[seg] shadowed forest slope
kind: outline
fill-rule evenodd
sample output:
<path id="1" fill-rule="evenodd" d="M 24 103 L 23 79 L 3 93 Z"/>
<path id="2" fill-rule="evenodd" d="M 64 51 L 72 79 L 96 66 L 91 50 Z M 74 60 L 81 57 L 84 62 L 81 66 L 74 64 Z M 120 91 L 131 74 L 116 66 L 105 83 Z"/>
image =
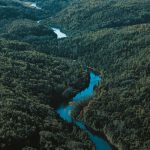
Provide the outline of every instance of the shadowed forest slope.
<path id="1" fill-rule="evenodd" d="M 85 149 L 92 149 L 91 142 L 88 140 L 86 135 L 78 129 L 62 122 L 58 117 L 50 105 L 55 106 L 61 103 L 70 98 L 79 90 L 85 87 L 88 82 L 87 74 L 83 74 L 82 72 L 78 70 L 78 65 L 70 61 L 67 62 L 61 58 L 56 58 L 46 54 L 38 52 L 31 48 L 29 44 L 17 41 L 11 41 L 0 39 L 0 107 L 0 122 L 1 126 L 0 133 L 0 149 L 12 150 L 13 149 L 18 150 L 24 147 L 31 147 L 41 149 L 46 148 L 59 148 L 70 149 L 75 142 L 78 147 Z M 72 92 L 67 97 L 62 94 L 68 87 L 72 87 Z M 80 82 L 82 74 L 85 82 Z M 84 139 L 83 143 L 80 142 Z M 76 73 L 74 70 L 76 67 Z"/>
<path id="2" fill-rule="evenodd" d="M 72 33 L 75 33 L 77 30 L 78 32 L 85 31 L 98 30 L 102 28 L 117 27 L 142 23 L 149 23 L 150 17 L 150 7 L 149 0 L 125 0 L 127 1 L 121 0 L 88 0 L 90 1 L 84 0 L 80 0 L 79 2 L 75 2 L 71 5 L 70 5 L 66 8 L 57 14 L 50 20 L 52 23 L 60 25 L 70 31 L 76 31 Z"/>
<path id="3" fill-rule="evenodd" d="M 33 20 L 32 15 L 33 11 L 28 8 L 25 8 L 21 5 L 12 1 L 2 1 L 0 3 L 0 9 L 1 13 L 0 20 L 0 149 L 5 150 L 38 149 L 72 149 L 72 147 L 83 149 L 95 149 L 93 145 L 89 140 L 86 134 L 76 127 L 66 123 L 60 119 L 54 110 L 55 107 L 60 104 L 65 102 L 78 92 L 87 86 L 88 82 L 88 72 L 84 72 L 77 62 L 70 60 L 57 57 L 57 58 L 51 55 L 57 45 L 57 38 L 53 31 L 44 26 L 38 24 Z M 68 88 L 70 89 L 68 93 L 64 93 Z M 26 13 L 31 15 L 26 15 Z"/>
<path id="4" fill-rule="evenodd" d="M 150 35 L 150 26 L 146 24 L 132 26 L 115 29 L 106 29 L 96 32 L 87 34 L 77 38 L 72 38 L 72 40 L 68 41 L 73 47 L 69 49 L 73 54 L 68 57 L 72 57 L 78 59 L 84 64 L 96 68 L 103 74 L 103 82 L 99 89 L 97 89 L 97 96 L 87 104 L 84 104 L 85 108 L 82 106 L 80 111 L 84 112 L 82 116 L 78 117 L 88 124 L 93 129 L 100 132 L 104 132 L 112 142 L 120 149 L 145 149 L 149 149 L 149 136 L 150 132 L 149 127 L 149 118 L 150 114 L 149 110 L 150 106 L 149 100 L 150 86 L 150 45 L 149 41 Z M 69 55 L 67 50 L 65 56 Z M 78 51 L 73 50 L 77 47 Z M 73 55 L 74 51 L 76 55 Z M 79 110 L 77 109 L 77 110 L 79 114 Z M 62 42 L 66 42 L 67 40 Z"/>
<path id="5" fill-rule="evenodd" d="M 66 123 L 59 118 L 53 109 L 62 103 L 64 103 L 78 92 L 86 87 L 89 80 L 87 68 L 92 67 L 101 75 L 103 80 L 101 86 L 96 89 L 96 95 L 88 101 L 82 104 L 77 104 L 77 109 L 72 112 L 74 118 L 84 121 L 87 126 L 98 133 L 104 133 L 110 142 L 120 150 L 150 150 L 150 140 L 150 55 L 150 7 L 149 0 L 78 0 L 61 0 L 57 1 L 51 0 L 43 0 L 31 1 L 37 3 L 37 5 L 43 9 L 35 9 L 25 6 L 23 1 L 16 1 L 0 0 L 0 127 L 0 149 L 5 150 L 11 150 L 30 149 L 29 147 L 36 149 L 78 149 L 91 150 L 95 148 L 88 138 L 86 134 L 76 127 Z M 56 35 L 50 28 L 50 26 L 59 27 L 69 35 L 67 38 L 58 40 Z M 43 19 L 40 23 L 36 22 Z"/>
<path id="6" fill-rule="evenodd" d="M 73 112 L 74 118 L 81 119 L 94 130 L 98 132 L 103 132 L 114 145 L 120 149 L 127 150 L 125 149 L 148 150 L 150 147 L 149 138 L 150 130 L 149 128 L 150 122 L 149 118 L 150 114 L 149 110 L 150 106 L 149 100 L 150 86 L 150 41 L 149 43 L 150 35 L 150 7 L 147 0 L 141 1 L 137 0 L 127 1 L 116 0 L 112 1 L 89 1 L 81 0 L 79 3 L 69 6 L 50 20 L 52 24 L 60 24 L 62 28 L 70 33 L 70 37 L 59 41 L 58 48 L 58 55 L 64 57 L 77 60 L 78 61 L 85 66 L 89 66 L 95 68 L 103 75 L 103 82 L 99 89 L 97 89 L 97 95 L 88 103 L 79 104 L 79 106 L 77 110 Z"/>

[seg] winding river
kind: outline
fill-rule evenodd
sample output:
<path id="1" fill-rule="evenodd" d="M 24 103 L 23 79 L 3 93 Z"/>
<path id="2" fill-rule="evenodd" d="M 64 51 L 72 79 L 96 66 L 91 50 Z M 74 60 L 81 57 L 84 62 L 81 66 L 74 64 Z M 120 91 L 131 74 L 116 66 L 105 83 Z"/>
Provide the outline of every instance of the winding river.
<path id="1" fill-rule="evenodd" d="M 63 105 L 63 104 L 58 108 L 57 107 L 56 111 L 62 119 L 68 122 L 69 123 L 73 123 L 81 129 L 85 131 L 87 134 L 90 140 L 95 144 L 96 150 L 111 150 L 111 148 L 109 144 L 102 138 L 94 134 L 89 130 L 88 130 L 86 126 L 83 122 L 76 120 L 74 120 L 71 116 L 71 112 L 74 108 L 75 110 L 75 106 L 67 105 Z M 93 96 L 94 92 L 94 87 L 99 85 L 101 80 L 101 77 L 95 74 L 93 73 L 95 72 L 90 72 L 90 82 L 88 87 L 84 90 L 77 94 L 72 98 L 70 102 L 79 102 L 87 100 L 88 98 Z M 57 39 L 65 38 L 68 36 L 65 33 L 61 32 L 61 30 L 57 28 L 51 27 L 51 28 L 57 35 Z M 37 23 L 40 23 L 40 21 L 37 21 Z"/>
<path id="2" fill-rule="evenodd" d="M 89 137 L 90 140 L 95 144 L 96 150 L 111 150 L 111 148 L 109 144 L 102 138 L 94 134 L 89 130 L 88 130 L 86 126 L 83 122 L 76 120 L 74 120 L 71 116 L 71 112 L 74 108 L 75 110 L 75 106 L 67 105 L 62 105 L 55 111 L 58 113 L 61 118 L 70 123 L 73 123 L 81 129 L 85 131 Z M 94 92 L 94 87 L 99 85 L 100 81 L 101 81 L 101 77 L 97 75 L 92 72 L 90 74 L 90 82 L 88 87 L 84 90 L 79 93 L 74 97 L 73 98 L 70 102 L 79 102 L 87 100 L 88 98 L 93 96 Z M 51 28 L 57 35 L 57 37 L 58 39 L 65 38 L 68 36 L 66 34 L 60 31 L 60 29 L 51 27 Z M 40 7 L 38 7 L 36 3 L 30 2 L 23 2 L 24 5 L 28 7 L 38 9 L 43 9 Z M 15 0 L 19 3 L 23 3 L 19 0 Z M 40 20 L 36 22 L 39 24 L 41 20 Z"/>
<path id="3" fill-rule="evenodd" d="M 111 150 L 111 148 L 109 144 L 102 138 L 98 136 L 93 134 L 93 133 L 89 131 L 84 123 L 80 121 L 74 120 L 73 119 L 71 116 L 71 112 L 75 107 L 76 106 L 65 105 L 61 105 L 56 111 L 59 115 L 61 118 L 70 123 L 73 123 L 81 129 L 85 131 L 88 135 L 89 139 L 95 144 L 96 150 Z M 101 79 L 101 77 L 97 75 L 95 75 L 92 71 L 90 74 L 90 82 L 88 87 L 84 90 L 79 93 L 74 97 L 73 98 L 71 101 L 72 102 L 79 102 L 87 100 L 89 97 L 93 96 L 94 92 L 94 87 L 99 85 L 98 84 L 100 83 Z"/>

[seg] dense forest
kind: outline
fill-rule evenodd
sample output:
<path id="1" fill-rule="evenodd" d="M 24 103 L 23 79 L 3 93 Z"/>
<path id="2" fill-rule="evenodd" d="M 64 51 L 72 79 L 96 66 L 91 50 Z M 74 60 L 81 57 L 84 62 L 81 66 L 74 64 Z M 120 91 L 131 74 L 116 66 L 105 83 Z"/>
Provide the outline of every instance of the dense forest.
<path id="1" fill-rule="evenodd" d="M 82 87 L 83 89 L 85 85 L 81 85 L 79 81 L 79 77 L 84 76 L 84 79 L 89 79 L 80 71 L 79 71 L 76 64 L 74 64 L 70 61 L 67 62 L 62 59 L 49 56 L 43 53 L 40 53 L 32 49 L 30 49 L 29 44 L 17 41 L 7 41 L 1 38 L 0 43 L 1 52 L 0 50 L 0 119 L 0 123 L 1 127 L 0 132 L 0 149 L 13 150 L 11 149 L 17 150 L 18 149 L 30 147 L 43 149 L 52 148 L 54 149 L 58 147 L 61 148 L 71 148 L 75 144 L 84 149 L 88 148 L 92 148 L 90 141 L 86 140 L 83 145 L 80 141 L 87 139 L 86 135 L 80 131 L 75 127 L 73 127 L 68 124 L 64 124 L 58 117 L 51 106 L 55 107 L 57 103 L 58 104 L 64 102 L 60 100 L 67 99 Z M 62 95 L 62 92 L 70 85 L 73 89 L 70 95 Z M 75 86 L 78 82 L 79 88 L 73 86 L 73 80 Z M 76 67 L 76 72 L 72 69 Z M 68 140 L 70 142 L 67 144 Z"/>
<path id="2" fill-rule="evenodd" d="M 44 150 L 54 149 L 75 150 L 93 150 L 96 148 L 88 138 L 86 133 L 75 126 L 64 121 L 56 114 L 55 109 L 61 104 L 66 103 L 78 92 L 87 87 L 89 80 L 89 72 L 88 67 L 94 68 L 102 77 L 102 82 L 99 87 L 95 88 L 95 95 L 86 102 L 76 104 L 76 109 L 71 113 L 74 119 L 82 121 L 92 130 L 98 134 L 104 134 L 110 143 L 120 150 L 150 150 L 150 39 L 150 5 L 149 0 L 74 0 L 32 0 L 29 2 L 35 2 L 41 9 L 32 8 L 25 4 L 26 0 L 0 0 L 0 149 L 5 150 L 21 150 L 37 149 Z M 59 27 L 69 35 L 67 38 L 58 40 L 56 35 L 50 27 Z M 39 20 L 43 20 L 38 23 Z"/>
<path id="3" fill-rule="evenodd" d="M 119 148 L 126 149 L 149 149 L 148 144 L 150 130 L 149 129 L 149 110 L 150 106 L 149 102 L 150 92 L 150 76 L 149 78 L 150 70 L 150 45 L 149 41 L 150 37 L 150 26 L 145 24 L 141 25 L 137 25 L 129 27 L 124 27 L 120 29 L 106 29 L 101 31 L 97 33 L 90 33 L 83 37 L 84 40 L 78 46 L 78 52 L 73 56 L 73 50 L 71 57 L 74 56 L 80 55 L 78 59 L 87 65 L 93 66 L 102 72 L 104 77 L 102 86 L 97 91 L 97 96 L 87 104 L 84 104 L 87 106 L 82 110 L 84 114 L 82 119 L 90 126 L 95 130 L 104 132 Z M 81 41 L 82 36 L 76 39 L 73 39 L 68 42 L 75 43 L 80 43 L 76 41 Z M 96 39 L 93 38 L 96 36 Z M 89 122 L 89 118 L 91 119 Z"/>
<path id="4" fill-rule="evenodd" d="M 75 34 L 83 31 L 86 32 L 98 30 L 102 28 L 118 27 L 123 26 L 139 24 L 144 23 L 150 23 L 150 13 L 149 11 L 150 7 L 149 0 L 125 0 L 127 1 L 121 0 L 90 0 L 88 1 L 84 0 L 80 0 L 80 2 L 74 0 L 72 5 L 68 5 L 68 7 L 67 7 L 54 16 L 55 17 L 51 16 L 50 23 L 59 24 L 66 29 L 74 33 Z"/>
<path id="5" fill-rule="evenodd" d="M 16 5 L 12 2 L 8 1 L 0 1 L 0 10 L 3 14 L 0 20 L 0 90 L 0 149 L 6 150 L 35 149 L 72 149 L 74 146 L 82 149 L 94 149 L 94 147 L 87 137 L 87 135 L 76 127 L 62 121 L 55 112 L 54 108 L 61 103 L 64 103 L 79 91 L 86 87 L 88 83 L 88 72 L 83 71 L 82 67 L 79 67 L 80 64 L 71 60 L 58 57 L 56 58 L 50 54 L 54 52 L 54 48 L 57 47 L 57 38 L 53 31 L 45 26 L 39 25 L 32 19 L 32 15 L 26 17 L 26 13 L 19 9 L 20 5 Z M 1 8 L 8 8 L 10 7 L 14 10 L 2 9 Z M 69 92 L 64 93 L 64 91 L 69 88 L 70 88 Z M 13 9 L 14 6 L 17 9 Z M 14 16 L 18 14 L 18 17 Z"/>
<path id="6" fill-rule="evenodd" d="M 52 19 L 52 24 L 55 22 L 64 26 L 64 30 L 68 30 L 70 37 L 59 42 L 58 51 L 58 55 L 60 56 L 78 60 L 87 66 L 91 66 L 97 69 L 103 76 L 103 82 L 97 91 L 97 95 L 91 100 L 86 103 L 79 103 L 77 109 L 72 114 L 75 118 L 83 121 L 94 130 L 100 133 L 104 133 L 111 142 L 119 149 L 132 149 L 146 150 L 150 149 L 149 145 L 150 133 L 150 127 L 149 129 L 150 122 L 149 118 L 150 114 L 149 110 L 150 106 L 149 100 L 150 96 L 150 40 L 150 6 L 147 0 L 143 1 L 133 0 L 135 1 L 123 1 L 119 0 L 113 1 L 88 1 L 81 0 L 81 3 L 75 3 L 75 5 L 71 6 L 64 10 Z"/>

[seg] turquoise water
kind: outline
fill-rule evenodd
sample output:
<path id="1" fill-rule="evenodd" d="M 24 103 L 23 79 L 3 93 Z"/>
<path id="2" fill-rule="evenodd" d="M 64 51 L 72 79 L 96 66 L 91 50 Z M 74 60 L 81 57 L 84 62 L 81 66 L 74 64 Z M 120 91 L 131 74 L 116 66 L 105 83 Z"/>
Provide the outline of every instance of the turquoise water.
<path id="1" fill-rule="evenodd" d="M 111 150 L 111 147 L 110 146 L 105 140 L 98 136 L 91 133 L 86 127 L 83 122 L 77 121 L 75 121 L 75 124 L 82 129 L 86 131 L 88 135 L 91 140 L 95 145 L 96 146 L 96 150 Z"/>
<path id="2" fill-rule="evenodd" d="M 70 123 L 71 123 L 71 122 L 75 124 L 80 128 L 84 130 L 88 135 L 91 140 L 95 145 L 96 146 L 96 150 L 111 150 L 110 146 L 109 145 L 105 140 L 98 136 L 93 134 L 88 130 L 83 122 L 73 120 L 70 114 L 71 112 L 74 108 L 74 106 L 72 106 L 66 105 L 68 106 L 61 105 L 56 111 L 60 116 L 62 118 L 66 121 Z M 78 102 L 86 100 L 90 97 L 93 96 L 94 92 L 94 87 L 99 85 L 100 81 L 101 81 L 101 77 L 97 75 L 95 75 L 92 71 L 90 74 L 90 82 L 88 88 L 87 88 L 76 95 L 71 101 L 74 102 Z"/>

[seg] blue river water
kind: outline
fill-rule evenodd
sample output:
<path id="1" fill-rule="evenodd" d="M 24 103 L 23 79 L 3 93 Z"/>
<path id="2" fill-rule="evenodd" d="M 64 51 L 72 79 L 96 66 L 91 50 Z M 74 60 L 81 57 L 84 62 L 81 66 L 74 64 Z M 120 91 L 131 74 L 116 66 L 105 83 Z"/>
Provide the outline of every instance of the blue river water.
<path id="1" fill-rule="evenodd" d="M 73 123 L 80 128 L 85 131 L 88 135 L 90 140 L 95 144 L 96 150 L 111 150 L 111 148 L 109 144 L 102 138 L 96 135 L 95 135 L 88 130 L 83 122 L 74 120 L 73 119 L 71 116 L 71 112 L 75 107 L 76 106 L 66 105 L 61 105 L 56 111 L 60 116 L 61 118 L 70 123 Z M 78 102 L 87 100 L 89 97 L 93 96 L 94 92 L 94 87 L 99 85 L 101 80 L 101 77 L 97 75 L 95 75 L 92 71 L 90 74 L 90 82 L 88 87 L 84 90 L 79 93 L 74 97 L 73 98 L 71 101 L 72 102 Z"/>

